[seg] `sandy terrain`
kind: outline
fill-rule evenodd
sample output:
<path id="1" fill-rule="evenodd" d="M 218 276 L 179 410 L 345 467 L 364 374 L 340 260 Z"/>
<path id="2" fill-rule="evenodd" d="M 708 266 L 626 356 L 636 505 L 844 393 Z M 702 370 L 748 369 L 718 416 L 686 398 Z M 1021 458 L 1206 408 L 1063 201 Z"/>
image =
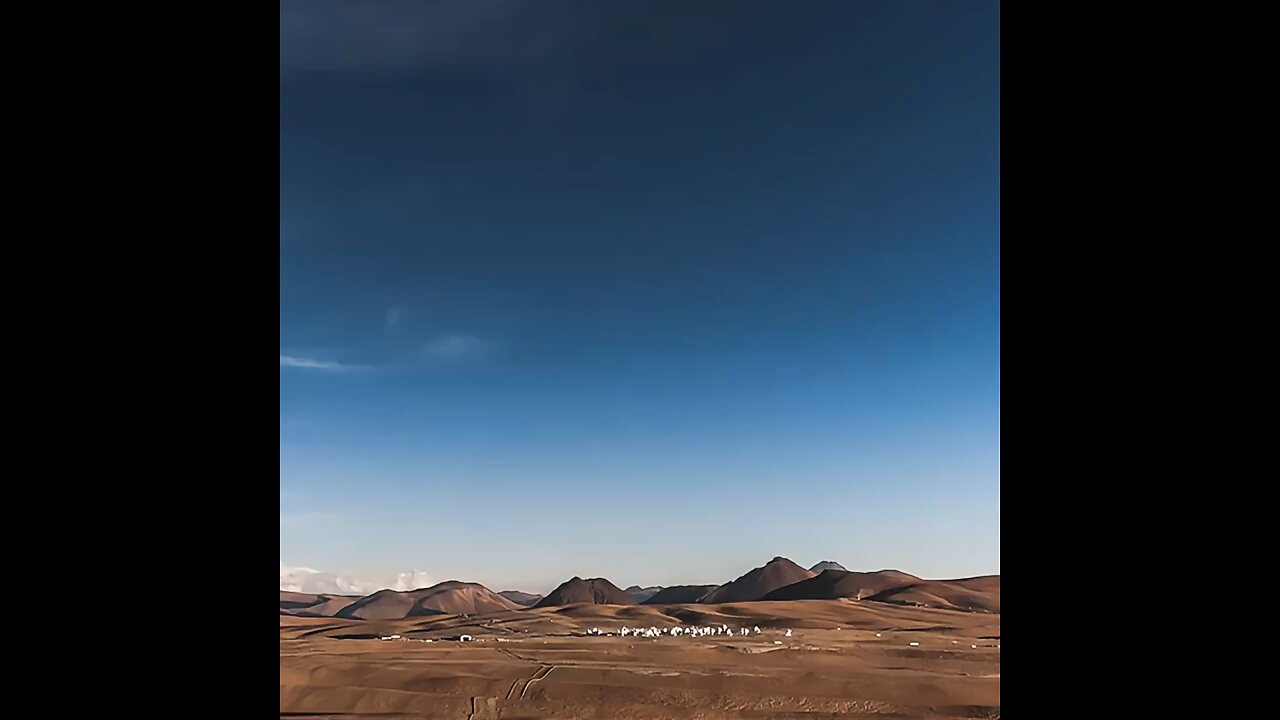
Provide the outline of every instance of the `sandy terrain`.
<path id="1" fill-rule="evenodd" d="M 738 603 L 717 605 L 573 605 L 472 616 L 435 616 L 386 621 L 280 616 L 281 718 L 454 718 L 458 720 L 575 719 L 665 719 L 883 717 L 916 718 L 990 718 L 999 716 L 999 615 L 836 599 Z M 591 627 L 617 632 L 620 626 L 666 627 L 724 623 L 736 627 L 760 625 L 763 633 L 746 636 L 633 638 L 582 636 Z M 401 640 L 359 639 L 399 633 Z M 462 633 L 473 635 L 474 642 L 457 642 Z"/>

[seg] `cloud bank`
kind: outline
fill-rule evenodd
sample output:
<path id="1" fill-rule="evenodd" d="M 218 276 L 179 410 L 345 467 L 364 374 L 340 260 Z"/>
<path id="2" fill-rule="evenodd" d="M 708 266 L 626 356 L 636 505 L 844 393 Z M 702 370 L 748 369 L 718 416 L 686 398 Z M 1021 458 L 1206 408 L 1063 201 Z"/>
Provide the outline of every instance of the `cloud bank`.
<path id="1" fill-rule="evenodd" d="M 353 595 L 365 595 L 384 589 L 389 589 L 403 592 L 431 586 L 434 582 L 428 573 L 418 570 L 402 572 L 393 579 L 385 581 L 368 581 L 345 578 L 335 574 L 310 568 L 289 566 L 280 561 L 280 590 L 285 591 L 318 594 Z"/>

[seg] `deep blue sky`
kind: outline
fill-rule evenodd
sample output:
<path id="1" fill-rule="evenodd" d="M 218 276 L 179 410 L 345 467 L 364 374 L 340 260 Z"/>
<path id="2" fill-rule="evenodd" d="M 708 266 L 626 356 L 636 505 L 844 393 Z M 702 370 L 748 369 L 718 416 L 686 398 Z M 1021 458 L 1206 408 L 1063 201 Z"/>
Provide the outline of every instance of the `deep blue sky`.
<path id="1" fill-rule="evenodd" d="M 544 591 L 572 575 L 609 577 L 621 586 L 726 581 L 780 553 L 806 565 L 829 558 L 861 570 L 892 567 L 935 578 L 999 572 L 999 4 L 980 0 L 817 2 L 343 2 L 285 0 L 281 16 L 281 561 L 367 578 L 418 568 L 438 579 L 476 580 L 494 587 Z"/>

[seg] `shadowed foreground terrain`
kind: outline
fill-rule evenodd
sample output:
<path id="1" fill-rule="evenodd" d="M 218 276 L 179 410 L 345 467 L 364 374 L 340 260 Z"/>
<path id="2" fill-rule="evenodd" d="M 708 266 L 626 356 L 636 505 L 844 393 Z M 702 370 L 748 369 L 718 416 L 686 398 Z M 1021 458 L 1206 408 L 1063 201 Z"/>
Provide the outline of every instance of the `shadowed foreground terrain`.
<path id="1" fill-rule="evenodd" d="M 437 615 L 384 621 L 280 615 L 281 718 L 454 718 L 458 720 L 579 719 L 858 718 L 999 718 L 1000 615 L 840 599 L 717 604 L 649 605 L 576 604 L 471 616 Z M 662 627 L 723 624 L 734 628 L 760 626 L 760 635 L 652 638 L 583 636 L 591 628 L 615 632 L 621 627 Z M 458 642 L 462 633 L 475 637 L 473 642 Z M 397 640 L 369 639 L 400 634 Z"/>

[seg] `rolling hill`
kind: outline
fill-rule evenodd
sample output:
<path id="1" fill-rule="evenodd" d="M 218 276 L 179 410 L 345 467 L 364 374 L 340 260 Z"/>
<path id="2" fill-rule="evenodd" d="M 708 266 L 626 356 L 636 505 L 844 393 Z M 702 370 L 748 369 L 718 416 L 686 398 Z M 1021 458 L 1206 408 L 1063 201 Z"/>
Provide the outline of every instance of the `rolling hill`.
<path id="1" fill-rule="evenodd" d="M 1000 576 L 994 575 L 952 580 L 925 580 L 915 583 L 885 590 L 866 599 L 877 602 L 976 612 L 1000 613 Z"/>
<path id="2" fill-rule="evenodd" d="M 337 617 L 371 620 L 387 620 L 438 614 L 482 614 L 522 608 L 518 604 L 491 591 L 479 584 L 455 581 L 446 581 L 427 588 L 409 591 L 382 590 L 353 602 L 336 613 Z"/>

